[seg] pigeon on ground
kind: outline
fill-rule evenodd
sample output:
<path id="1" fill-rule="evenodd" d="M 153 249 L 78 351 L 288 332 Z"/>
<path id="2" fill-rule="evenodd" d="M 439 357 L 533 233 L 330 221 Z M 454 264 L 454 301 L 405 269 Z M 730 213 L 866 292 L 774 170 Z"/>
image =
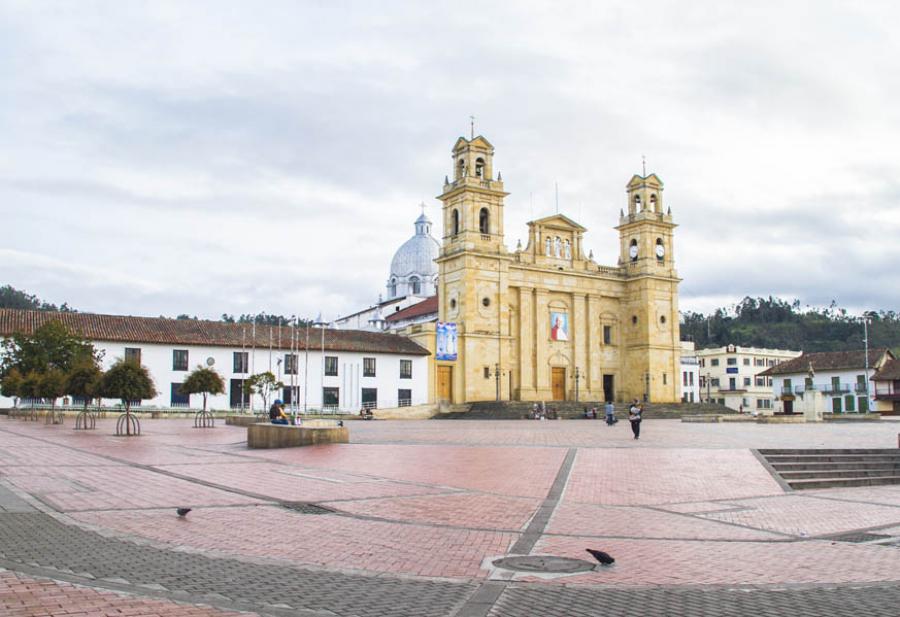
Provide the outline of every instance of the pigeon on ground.
<path id="1" fill-rule="evenodd" d="M 615 560 L 612 556 L 605 552 L 599 550 L 591 549 L 586 549 L 586 551 L 592 555 L 597 561 L 603 565 L 609 565 L 614 564 Z"/>
<path id="2" fill-rule="evenodd" d="M 185 517 L 191 510 L 191 508 L 178 508 L 176 511 L 178 516 L 181 517 Z"/>

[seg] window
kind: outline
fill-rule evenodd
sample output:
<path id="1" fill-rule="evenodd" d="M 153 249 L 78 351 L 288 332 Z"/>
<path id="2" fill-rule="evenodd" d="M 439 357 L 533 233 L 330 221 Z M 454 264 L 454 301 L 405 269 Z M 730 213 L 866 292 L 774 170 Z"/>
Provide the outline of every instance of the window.
<path id="1" fill-rule="evenodd" d="M 337 408 L 339 405 L 339 388 L 335 387 L 323 387 L 323 408 Z"/>
<path id="2" fill-rule="evenodd" d="M 189 363 L 189 354 L 188 350 L 177 350 L 173 350 L 173 371 L 187 371 Z"/>
<path id="3" fill-rule="evenodd" d="M 545 240 L 545 250 L 546 256 L 552 256 L 552 239 L 548 237 Z"/>
<path id="4" fill-rule="evenodd" d="M 667 374 L 665 373 L 663 373 L 662 377 L 663 385 L 667 385 Z"/>
<path id="5" fill-rule="evenodd" d="M 367 357 L 363 359 L 363 377 L 376 377 L 376 358 L 371 358 Z"/>
<path id="6" fill-rule="evenodd" d="M 451 222 L 453 235 L 457 235 L 460 231 L 459 218 L 459 211 L 454 209 L 452 212 L 452 220 Z"/>
<path id="7" fill-rule="evenodd" d="M 764 387 L 766 385 L 764 377 L 756 377 L 755 380 L 755 385 L 758 386 L 762 386 Z"/>
<path id="8" fill-rule="evenodd" d="M 730 358 L 727 358 L 727 365 L 729 366 L 733 366 L 737 365 L 737 358 L 732 357 L 728 357 Z"/>
<path id="9" fill-rule="evenodd" d="M 325 356 L 325 366 L 324 371 L 326 376 L 338 376 L 338 358 L 334 356 Z"/>
<path id="10" fill-rule="evenodd" d="M 745 377 L 743 381 L 744 386 L 750 386 L 751 384 L 751 378 L 749 377 Z"/>
<path id="11" fill-rule="evenodd" d="M 476 159 L 475 166 L 475 174 L 477 178 L 483 178 L 484 176 L 485 161 L 480 157 Z"/>
<path id="12" fill-rule="evenodd" d="M 412 379 L 412 360 L 402 359 L 400 361 L 400 379 Z"/>
<path id="13" fill-rule="evenodd" d="M 629 250 L 629 255 L 632 262 L 637 261 L 638 257 L 638 253 L 639 253 L 636 239 L 632 239 L 630 243 Z"/>
<path id="14" fill-rule="evenodd" d="M 635 195 L 633 200 L 635 208 L 636 211 L 640 212 L 642 204 L 641 203 L 641 199 L 640 195 Z"/>
<path id="15" fill-rule="evenodd" d="M 765 360 L 763 359 L 758 358 L 754 358 L 754 366 L 761 367 L 765 366 Z"/>
<path id="16" fill-rule="evenodd" d="M 182 383 L 171 383 L 170 406 L 174 408 L 177 407 L 188 408 L 190 405 L 190 395 L 182 394 L 180 390 Z"/>
<path id="17" fill-rule="evenodd" d="M 249 368 L 249 356 L 248 352 L 233 352 L 233 373 L 247 373 Z"/>
<path id="18" fill-rule="evenodd" d="M 290 405 L 298 403 L 301 401 L 300 392 L 300 386 L 284 386 L 282 393 L 282 399 L 285 404 Z"/>
<path id="19" fill-rule="evenodd" d="M 411 276 L 409 280 L 409 286 L 411 295 L 417 295 L 421 293 L 421 287 L 419 278 L 415 276 Z"/>
<path id="20" fill-rule="evenodd" d="M 719 366 L 719 359 L 713 358 L 715 359 L 711 359 L 711 366 Z"/>
<path id="21" fill-rule="evenodd" d="M 683 386 L 687 386 L 688 384 L 688 375 L 689 373 L 685 371 L 684 373 L 683 371 Z"/>
<path id="22" fill-rule="evenodd" d="M 656 209 L 657 199 L 655 194 L 651 194 L 649 202 L 650 202 L 650 210 L 652 211 L 656 211 Z M 660 243 L 659 240 L 658 243 Z"/>
<path id="23" fill-rule="evenodd" d="M 362 408 L 367 409 L 373 409 L 377 408 L 377 388 L 361 388 L 361 398 Z"/>
<path id="24" fill-rule="evenodd" d="M 486 235 L 490 233 L 489 216 L 489 212 L 487 208 L 482 208 L 479 213 L 479 229 L 480 233 Z"/>
<path id="25" fill-rule="evenodd" d="M 564 242 L 564 255 L 566 259 L 571 259 L 571 246 L 570 242 L 567 238 Z"/>
<path id="26" fill-rule="evenodd" d="M 750 358 L 743 358 L 743 365 L 746 366 L 750 366 L 751 363 Z"/>
<path id="27" fill-rule="evenodd" d="M 844 403 L 845 403 L 845 411 L 850 412 L 855 411 L 855 395 L 846 395 Z"/>
<path id="28" fill-rule="evenodd" d="M 694 385 L 694 373 L 689 373 L 689 385 L 692 386 Z M 693 402 L 693 401 L 694 400 L 690 401 Z"/>
<path id="29" fill-rule="evenodd" d="M 464 159 L 459 159 L 457 166 L 457 177 L 460 178 L 466 176 L 465 162 Z"/>
<path id="30" fill-rule="evenodd" d="M 490 378 L 490 368 L 486 366 L 484 367 L 483 368 L 483 372 L 485 380 Z"/>
<path id="31" fill-rule="evenodd" d="M 389 294 L 391 298 L 396 297 L 397 293 L 397 283 L 396 279 L 391 279 L 389 286 Z"/>
<path id="32" fill-rule="evenodd" d="M 701 368 L 705 367 L 705 359 L 700 359 L 699 362 L 699 367 Z"/>
<path id="33" fill-rule="evenodd" d="M 736 390 L 736 378 L 732 377 L 730 378 L 729 379 L 729 384 L 728 389 L 734 391 L 732 390 Z"/>
<path id="34" fill-rule="evenodd" d="M 127 362 L 133 362 L 139 364 L 141 363 L 141 348 L 130 348 L 126 347 L 124 351 L 124 360 Z"/>
<path id="35" fill-rule="evenodd" d="M 612 345 L 612 326 L 604 325 L 603 328 L 603 341 L 604 345 Z"/>
<path id="36" fill-rule="evenodd" d="M 398 407 L 411 406 L 412 390 L 408 389 L 398 389 Z"/>
<path id="37" fill-rule="evenodd" d="M 248 407 L 250 402 L 250 394 L 243 390 L 243 379 L 230 379 L 230 407 L 233 409 L 245 407 Z"/>
<path id="38" fill-rule="evenodd" d="M 720 382 L 719 378 L 714 378 L 710 379 L 710 385 L 713 387 L 719 387 L 720 383 Z"/>
<path id="39" fill-rule="evenodd" d="M 298 354 L 285 354 L 284 359 L 284 373 L 288 375 L 294 375 L 298 374 Z"/>

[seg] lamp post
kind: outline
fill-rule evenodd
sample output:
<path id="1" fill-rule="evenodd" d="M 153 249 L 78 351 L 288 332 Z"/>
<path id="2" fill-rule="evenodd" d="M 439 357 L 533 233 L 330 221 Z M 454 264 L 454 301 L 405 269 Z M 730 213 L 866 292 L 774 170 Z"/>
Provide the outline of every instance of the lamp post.
<path id="1" fill-rule="evenodd" d="M 491 373 L 495 380 L 496 394 L 496 401 L 501 401 L 501 377 L 506 371 L 502 370 L 499 363 L 495 363 L 495 365 Z"/>
<path id="2" fill-rule="evenodd" d="M 645 381 L 645 387 L 644 402 L 650 402 L 650 381 L 651 379 L 649 371 L 644 375 Z"/>
<path id="3" fill-rule="evenodd" d="M 706 372 L 706 381 L 707 397 L 706 401 L 708 405 L 710 402 L 710 382 L 711 376 L 710 372 Z"/>
<path id="4" fill-rule="evenodd" d="M 575 402 L 579 402 L 579 383 L 581 375 L 579 367 L 576 366 L 574 374 L 575 384 Z"/>
<path id="5" fill-rule="evenodd" d="M 328 323 L 323 321 L 322 314 L 320 312 L 314 325 L 320 328 L 321 332 L 321 372 L 320 376 L 321 380 L 321 407 L 320 411 L 324 412 L 325 401 L 324 400 L 324 388 L 325 366 L 324 345 L 325 347 L 325 327 Z"/>
<path id="6" fill-rule="evenodd" d="M 862 318 L 864 329 L 864 339 L 865 371 L 865 385 L 866 407 L 866 413 L 871 413 L 872 402 L 870 398 L 869 383 L 869 367 L 868 344 L 868 335 L 867 328 L 870 317 L 870 312 L 864 312 Z"/>

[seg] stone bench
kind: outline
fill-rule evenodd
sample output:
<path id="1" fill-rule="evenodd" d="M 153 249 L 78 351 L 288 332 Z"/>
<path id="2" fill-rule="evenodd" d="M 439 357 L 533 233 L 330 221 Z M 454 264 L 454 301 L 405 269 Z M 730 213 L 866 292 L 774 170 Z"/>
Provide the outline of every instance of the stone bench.
<path id="1" fill-rule="evenodd" d="M 277 425 L 269 423 L 256 423 L 248 425 L 247 430 L 248 447 L 254 449 L 296 447 L 324 444 L 349 443 L 349 431 L 347 427 L 337 426 L 334 421 L 310 420 L 300 426 L 284 425 Z"/>

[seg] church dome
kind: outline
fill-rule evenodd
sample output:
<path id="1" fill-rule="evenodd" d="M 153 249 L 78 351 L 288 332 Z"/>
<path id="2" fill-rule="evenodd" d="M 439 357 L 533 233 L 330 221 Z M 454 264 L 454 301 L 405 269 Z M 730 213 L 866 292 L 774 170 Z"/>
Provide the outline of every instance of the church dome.
<path id="1" fill-rule="evenodd" d="M 430 234 L 432 222 L 423 213 L 415 222 L 415 234 L 399 248 L 392 259 L 387 287 L 388 299 L 405 295 L 433 295 L 438 268 L 434 261 L 439 256 L 439 244 Z"/>

